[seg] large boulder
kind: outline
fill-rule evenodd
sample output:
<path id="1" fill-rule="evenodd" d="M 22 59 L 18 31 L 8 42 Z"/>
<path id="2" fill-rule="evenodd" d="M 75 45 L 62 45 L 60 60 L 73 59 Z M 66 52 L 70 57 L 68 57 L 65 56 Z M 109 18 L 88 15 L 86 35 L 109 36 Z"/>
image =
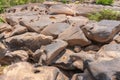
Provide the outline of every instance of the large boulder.
<path id="1" fill-rule="evenodd" d="M 62 22 L 66 20 L 68 18 L 64 15 L 40 15 L 39 17 L 35 19 L 30 19 L 32 20 L 28 19 L 30 20 L 23 20 L 19 23 L 22 25 L 27 27 L 29 31 L 34 31 L 40 33 L 44 28 L 50 24 L 58 22 Z"/>
<path id="2" fill-rule="evenodd" d="M 109 45 L 104 45 L 97 53 L 96 55 L 96 59 L 99 61 L 107 60 L 111 60 L 117 58 L 119 58 L 120 56 L 120 44 L 107 44 Z"/>
<path id="3" fill-rule="evenodd" d="M 16 46 L 19 47 L 25 46 L 33 50 L 35 50 L 39 48 L 40 48 L 41 45 L 46 45 L 50 43 L 51 43 L 53 38 L 51 36 L 47 36 L 40 34 L 30 32 L 26 32 L 28 33 L 25 33 L 21 35 L 17 35 L 6 39 L 5 41 L 10 44 L 11 48 L 12 47 Z"/>
<path id="4" fill-rule="evenodd" d="M 61 33 L 69 27 L 70 25 L 66 23 L 55 23 L 50 25 L 49 25 L 40 32 L 43 34 L 49 36 L 53 36 L 55 38 Z"/>
<path id="5" fill-rule="evenodd" d="M 76 45 L 85 46 L 90 44 L 91 43 L 85 36 L 83 32 L 80 28 L 79 26 L 72 26 L 68 28 L 66 30 L 60 34 L 58 38 L 63 40 L 67 41 L 70 46 Z"/>
<path id="6" fill-rule="evenodd" d="M 68 45 L 67 42 L 60 40 L 56 39 L 58 40 L 56 40 L 50 44 L 45 47 L 45 51 L 47 55 L 47 61 L 46 62 L 48 65 L 54 62 L 52 61 L 55 60 L 58 55 L 60 55 L 60 51 L 61 53 L 66 47 Z"/>
<path id="7" fill-rule="evenodd" d="M 89 23 L 83 27 L 83 30 L 87 37 L 92 40 L 103 43 L 107 42 L 113 39 L 113 38 L 120 30 L 120 21 L 110 20 L 103 20 L 97 23 Z"/>
<path id="8" fill-rule="evenodd" d="M 58 80 L 62 79 L 65 80 L 69 80 L 69 78 L 68 78 L 62 73 L 61 72 L 58 68 L 52 67 L 42 66 L 44 67 L 36 67 L 38 68 L 32 67 L 34 66 L 26 62 L 21 62 L 19 63 L 13 64 L 4 69 L 2 77 L 3 79 L 1 80 L 17 80 L 15 79 L 20 80 Z"/>
<path id="9" fill-rule="evenodd" d="M 49 14 L 61 14 L 74 15 L 77 13 L 69 7 L 69 6 L 61 4 L 55 4 L 57 5 L 52 5 L 49 9 Z"/>

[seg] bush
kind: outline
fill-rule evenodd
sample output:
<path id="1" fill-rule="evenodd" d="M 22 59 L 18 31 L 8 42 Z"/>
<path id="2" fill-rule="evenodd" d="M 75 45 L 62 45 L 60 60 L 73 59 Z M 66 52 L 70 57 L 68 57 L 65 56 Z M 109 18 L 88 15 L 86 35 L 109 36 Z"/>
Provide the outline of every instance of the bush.
<path id="1" fill-rule="evenodd" d="M 120 18 L 120 12 L 112 10 L 106 9 L 108 10 L 103 10 L 99 12 L 88 14 L 88 18 L 91 20 L 94 20 L 99 21 L 104 19 L 115 20 L 119 20 Z"/>
<path id="2" fill-rule="evenodd" d="M 98 4 L 107 5 L 111 5 L 114 1 L 115 0 L 96 0 L 97 5 Z"/>

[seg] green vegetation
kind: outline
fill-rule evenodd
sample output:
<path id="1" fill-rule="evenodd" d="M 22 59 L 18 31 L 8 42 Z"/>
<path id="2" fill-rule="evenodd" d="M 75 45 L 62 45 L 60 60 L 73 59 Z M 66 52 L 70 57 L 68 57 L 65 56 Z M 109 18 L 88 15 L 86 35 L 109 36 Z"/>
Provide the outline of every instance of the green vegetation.
<path id="1" fill-rule="evenodd" d="M 98 4 L 107 5 L 111 5 L 114 1 L 115 0 L 96 0 L 97 5 Z"/>
<path id="2" fill-rule="evenodd" d="M 88 14 L 88 18 L 91 20 L 99 21 L 104 19 L 115 20 L 120 20 L 120 12 L 108 9 L 107 10 L 103 10 L 99 12 L 92 13 Z"/>

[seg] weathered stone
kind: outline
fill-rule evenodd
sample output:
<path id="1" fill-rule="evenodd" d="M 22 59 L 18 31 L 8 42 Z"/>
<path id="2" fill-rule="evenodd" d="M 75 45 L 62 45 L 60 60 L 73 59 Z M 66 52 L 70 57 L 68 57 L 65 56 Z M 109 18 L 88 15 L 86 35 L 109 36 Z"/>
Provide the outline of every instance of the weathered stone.
<path id="1" fill-rule="evenodd" d="M 43 29 L 41 33 L 48 36 L 53 36 L 55 38 L 66 29 L 70 26 L 69 24 L 65 23 L 56 23 L 52 24 L 47 26 L 47 27 Z"/>
<path id="2" fill-rule="evenodd" d="M 9 31 L 12 30 L 12 27 L 9 25 L 5 23 L 0 23 L 0 33 L 5 31 Z"/>
<path id="3" fill-rule="evenodd" d="M 68 16 L 68 20 L 70 24 L 75 24 L 81 27 L 81 26 L 86 25 L 89 20 L 88 18 L 81 16 L 74 17 Z"/>
<path id="4" fill-rule="evenodd" d="M 67 49 L 61 53 L 63 53 L 63 54 L 59 56 L 57 56 L 57 59 L 54 63 L 55 65 L 63 69 L 65 69 L 70 70 L 75 68 L 72 66 L 72 61 L 70 56 L 73 54 L 74 54 L 74 52 L 68 49 Z"/>
<path id="5" fill-rule="evenodd" d="M 29 29 L 27 30 L 34 31 L 40 33 L 47 25 L 58 22 L 62 22 L 66 20 L 67 19 L 65 15 L 40 15 L 37 19 L 27 20 L 23 20 L 19 23 L 22 25 L 27 27 Z"/>
<path id="6" fill-rule="evenodd" d="M 56 57 L 60 54 L 60 52 L 64 50 L 68 44 L 64 41 L 60 40 L 56 40 L 50 44 L 46 46 L 45 51 L 47 55 L 47 62 L 45 63 L 50 64 L 51 64 Z"/>
<path id="7" fill-rule="evenodd" d="M 97 51 L 100 49 L 98 45 L 90 45 L 88 46 L 83 50 L 88 51 L 90 50 Z"/>
<path id="8" fill-rule="evenodd" d="M 0 59 L 4 57 L 7 50 L 7 49 L 4 44 L 0 42 Z"/>
<path id="9" fill-rule="evenodd" d="M 26 32 L 28 33 L 25 33 L 21 35 L 14 36 L 6 39 L 6 43 L 7 42 L 12 46 L 17 46 L 18 47 L 25 46 L 33 50 L 35 50 L 39 48 L 40 48 L 41 45 L 45 45 L 51 43 L 53 38 L 51 36 L 47 36 L 40 34 L 30 32 Z"/>
<path id="10" fill-rule="evenodd" d="M 117 74 L 118 75 L 119 75 L 119 71 L 120 65 L 119 67 L 120 61 L 120 59 L 118 58 L 117 58 L 109 61 L 96 62 L 93 62 L 89 64 L 91 66 L 89 66 L 93 74 L 96 78 L 96 79 L 101 80 L 101 79 L 110 80 L 116 80 L 112 78 L 118 78 Z M 85 79 L 88 80 L 93 80 L 91 79 Z M 84 73 L 89 73 L 87 72 L 86 72 Z M 102 77 L 102 75 L 103 75 L 103 76 Z M 89 75 L 89 77 L 90 77 L 90 76 Z"/>
<path id="11" fill-rule="evenodd" d="M 97 53 L 96 55 L 96 59 L 99 61 L 107 60 L 111 60 L 117 58 L 119 58 L 120 56 L 120 44 L 107 44 L 109 45 L 104 45 Z"/>
<path id="12" fill-rule="evenodd" d="M 103 20 L 97 23 L 88 23 L 88 24 L 84 26 L 83 30 L 86 35 L 88 38 L 98 42 L 104 43 L 110 41 L 112 38 L 113 40 L 113 38 L 120 30 L 120 21 L 110 20 Z"/>
<path id="13" fill-rule="evenodd" d="M 14 27 L 15 29 L 11 32 L 10 36 L 12 36 L 22 34 L 28 31 L 27 28 L 20 25 L 15 25 Z"/>
<path id="14" fill-rule="evenodd" d="M 57 79 L 58 77 L 62 79 L 63 78 L 65 80 L 69 80 L 65 75 L 60 72 L 60 70 L 54 67 L 46 67 L 48 66 L 34 68 L 32 65 L 26 62 L 22 62 L 14 64 L 13 64 L 4 69 L 4 75 L 2 76 L 4 76 L 3 80 L 17 80 L 15 79 L 20 80 L 59 80 Z"/>
<path id="15" fill-rule="evenodd" d="M 68 28 L 66 30 L 60 34 L 58 38 L 66 41 L 70 44 L 68 45 L 74 46 L 72 45 L 77 45 L 84 46 L 89 45 L 91 42 L 87 39 L 82 31 L 79 26 L 72 26 Z"/>
<path id="16" fill-rule="evenodd" d="M 74 51 L 77 53 L 81 51 L 81 49 L 82 51 L 81 46 L 74 46 Z"/>
<path id="17" fill-rule="evenodd" d="M 120 43 L 120 32 L 114 37 L 114 41 L 117 41 L 115 42 Z"/>
<path id="18" fill-rule="evenodd" d="M 74 15 L 76 14 L 75 11 L 70 8 L 66 5 L 60 4 L 56 4 L 58 5 L 54 5 L 49 8 L 49 14 L 61 14 Z"/>

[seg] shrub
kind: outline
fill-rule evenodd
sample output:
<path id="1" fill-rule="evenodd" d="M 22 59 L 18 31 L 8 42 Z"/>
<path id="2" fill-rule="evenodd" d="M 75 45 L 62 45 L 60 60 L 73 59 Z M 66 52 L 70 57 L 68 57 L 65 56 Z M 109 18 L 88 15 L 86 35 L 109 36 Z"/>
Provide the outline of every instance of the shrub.
<path id="1" fill-rule="evenodd" d="M 120 18 L 120 12 L 112 10 L 106 9 L 108 10 L 103 10 L 99 12 L 93 13 L 88 14 L 88 18 L 91 20 L 94 20 L 99 21 L 103 19 L 115 20 L 119 20 Z"/>
<path id="2" fill-rule="evenodd" d="M 97 5 L 98 4 L 107 5 L 111 5 L 114 1 L 115 0 L 96 0 Z"/>

